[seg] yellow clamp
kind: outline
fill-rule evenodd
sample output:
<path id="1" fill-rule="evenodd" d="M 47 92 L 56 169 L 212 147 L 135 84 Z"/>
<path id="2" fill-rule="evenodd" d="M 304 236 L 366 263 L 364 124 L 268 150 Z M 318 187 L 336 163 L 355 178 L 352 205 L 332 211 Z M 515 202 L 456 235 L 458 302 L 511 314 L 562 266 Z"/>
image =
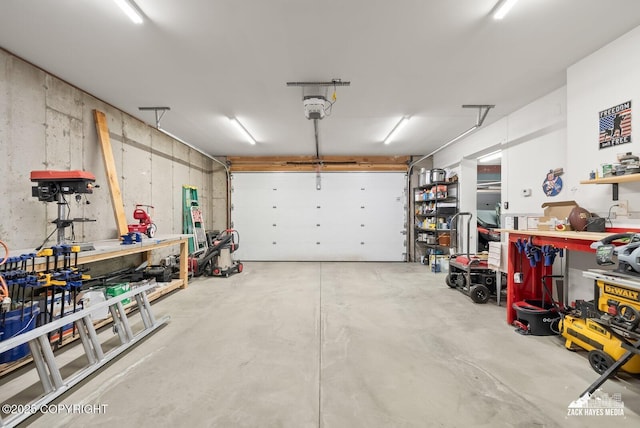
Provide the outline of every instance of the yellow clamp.
<path id="1" fill-rule="evenodd" d="M 87 274 L 81 274 L 81 278 L 82 280 L 86 280 L 91 279 L 91 276 Z M 76 267 L 70 268 L 73 272 L 79 272 L 78 268 Z"/>
<path id="2" fill-rule="evenodd" d="M 51 279 L 51 274 L 46 273 L 48 274 L 40 274 L 38 277 L 38 282 L 39 282 L 41 286 L 45 287 L 52 286 L 62 286 L 60 287 L 66 286 L 67 282 L 65 281 L 55 280 Z"/>

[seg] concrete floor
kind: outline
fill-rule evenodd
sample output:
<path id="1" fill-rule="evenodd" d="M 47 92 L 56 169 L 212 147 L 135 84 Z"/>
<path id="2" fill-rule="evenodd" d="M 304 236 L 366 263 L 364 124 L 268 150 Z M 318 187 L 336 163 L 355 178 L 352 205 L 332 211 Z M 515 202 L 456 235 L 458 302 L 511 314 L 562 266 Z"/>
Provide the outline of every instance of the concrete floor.
<path id="1" fill-rule="evenodd" d="M 248 427 L 588 427 L 638 427 L 640 423 L 640 377 L 605 382 L 602 389 L 609 394 L 622 393 L 625 416 L 567 416 L 567 406 L 598 377 L 588 363 L 585 354 L 566 351 L 560 337 L 521 336 L 506 324 L 505 306 L 473 304 L 469 298 L 443 284 L 445 274 L 432 274 L 424 265 L 404 263 L 251 263 L 246 263 L 244 273 L 227 278 L 195 279 L 189 286 L 152 305 L 157 316 L 171 315 L 170 323 L 56 402 L 66 404 L 107 404 L 105 414 L 43 415 L 28 420 L 31 427 L 152 427 L 179 426 Z"/>

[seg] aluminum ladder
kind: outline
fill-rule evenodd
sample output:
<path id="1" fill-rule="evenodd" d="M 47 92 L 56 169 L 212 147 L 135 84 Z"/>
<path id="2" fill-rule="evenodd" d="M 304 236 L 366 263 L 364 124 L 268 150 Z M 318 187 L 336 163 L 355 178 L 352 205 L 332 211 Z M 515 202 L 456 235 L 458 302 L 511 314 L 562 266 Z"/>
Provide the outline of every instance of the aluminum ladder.
<path id="1" fill-rule="evenodd" d="M 30 411 L 12 414 L 3 419 L 0 414 L 0 427 L 13 427 L 35 414 L 33 410 L 45 406 L 157 329 L 166 323 L 171 318 L 167 316 L 158 319 L 154 318 L 146 292 L 155 287 L 155 282 L 134 289 L 49 323 L 30 331 L 0 342 L 0 354 L 23 344 L 28 343 L 36 370 L 44 391 L 43 395 L 25 404 L 20 402 L 18 407 Z M 55 359 L 48 335 L 71 322 L 75 324 L 88 361 L 88 365 L 63 378 Z M 105 353 L 95 330 L 91 314 L 106 307 L 109 309 L 115 329 L 121 344 Z M 122 302 L 126 298 L 135 298 L 144 328 L 140 331 L 134 334 Z"/>
<path id="2" fill-rule="evenodd" d="M 189 239 L 189 255 L 206 251 L 208 247 L 202 210 L 199 204 L 197 188 L 196 186 L 183 185 L 183 233 L 193 235 Z"/>

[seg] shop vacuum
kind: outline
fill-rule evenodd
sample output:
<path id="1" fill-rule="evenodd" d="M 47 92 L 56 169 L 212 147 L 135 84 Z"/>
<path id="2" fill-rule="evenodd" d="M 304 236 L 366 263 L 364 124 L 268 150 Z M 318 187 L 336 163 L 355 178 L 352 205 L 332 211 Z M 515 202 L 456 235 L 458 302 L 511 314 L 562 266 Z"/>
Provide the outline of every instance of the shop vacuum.
<path id="1" fill-rule="evenodd" d="M 228 277 L 232 274 L 243 272 L 243 264 L 233 258 L 233 254 L 239 247 L 239 233 L 233 229 L 227 229 L 221 232 L 215 232 L 208 238 L 210 242 L 206 251 L 201 256 L 190 256 L 189 261 L 189 270 L 192 275 L 197 277 L 202 275 Z"/>

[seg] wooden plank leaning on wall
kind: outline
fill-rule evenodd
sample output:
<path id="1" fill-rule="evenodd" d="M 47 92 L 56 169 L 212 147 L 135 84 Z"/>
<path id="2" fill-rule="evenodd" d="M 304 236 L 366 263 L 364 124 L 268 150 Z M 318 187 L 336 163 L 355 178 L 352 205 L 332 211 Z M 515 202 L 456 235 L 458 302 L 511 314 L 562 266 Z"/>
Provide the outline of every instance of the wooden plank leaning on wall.
<path id="1" fill-rule="evenodd" d="M 109 186 L 110 194 L 118 235 L 118 237 L 128 233 L 128 229 L 121 192 L 118 179 L 117 171 L 109 135 L 108 122 L 105 114 L 98 110 L 93 110 L 97 134 L 102 151 L 106 174 Z"/>
<path id="2" fill-rule="evenodd" d="M 406 156 L 322 156 L 319 160 L 312 156 L 291 156 L 239 157 L 232 156 L 227 158 L 231 172 L 303 172 L 308 171 L 313 172 L 319 169 L 323 172 L 342 171 L 373 171 L 377 172 L 392 171 L 406 171 L 410 158 Z"/>

